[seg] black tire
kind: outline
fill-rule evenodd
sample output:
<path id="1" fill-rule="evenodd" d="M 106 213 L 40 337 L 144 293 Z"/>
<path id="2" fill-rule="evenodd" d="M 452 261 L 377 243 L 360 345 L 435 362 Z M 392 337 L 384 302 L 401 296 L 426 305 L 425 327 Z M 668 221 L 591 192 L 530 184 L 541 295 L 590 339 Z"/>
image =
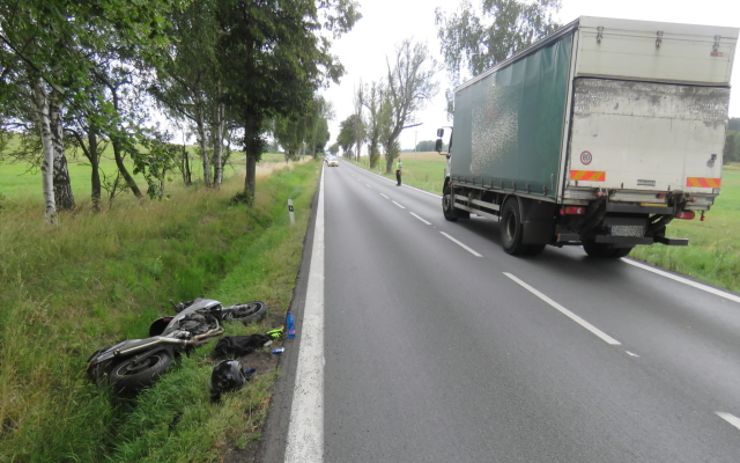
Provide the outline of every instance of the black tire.
<path id="1" fill-rule="evenodd" d="M 266 315 L 267 307 L 265 303 L 260 301 L 254 301 L 245 303 L 232 305 L 223 310 L 223 321 L 239 321 L 245 324 L 260 320 Z"/>
<path id="2" fill-rule="evenodd" d="M 614 247 L 613 245 L 606 243 L 597 243 L 588 241 L 583 243 L 583 247 L 588 256 L 592 258 L 607 259 L 614 259 L 627 256 L 634 247 Z"/>
<path id="3" fill-rule="evenodd" d="M 526 246 L 524 252 L 520 255 L 534 256 L 538 255 L 543 252 L 546 245 L 544 244 L 538 244 L 534 245 L 528 245 Z"/>
<path id="4" fill-rule="evenodd" d="M 446 220 L 454 222 L 460 219 L 469 219 L 469 212 L 454 207 L 452 199 L 452 194 L 451 189 L 447 183 L 444 188 L 442 199 L 442 204 L 443 214 Z"/>
<path id="5" fill-rule="evenodd" d="M 513 255 L 524 255 L 529 251 L 529 247 L 523 244 L 523 226 L 518 201 L 516 198 L 511 198 L 505 202 L 501 215 L 500 228 L 501 244 L 506 253 Z"/>
<path id="6" fill-rule="evenodd" d="M 111 385 L 116 393 L 123 396 L 131 396 L 135 395 L 145 388 L 150 387 L 163 374 L 169 369 L 173 361 L 173 354 L 169 351 L 165 349 L 161 349 L 127 358 L 113 366 L 110 371 L 109 378 Z"/>

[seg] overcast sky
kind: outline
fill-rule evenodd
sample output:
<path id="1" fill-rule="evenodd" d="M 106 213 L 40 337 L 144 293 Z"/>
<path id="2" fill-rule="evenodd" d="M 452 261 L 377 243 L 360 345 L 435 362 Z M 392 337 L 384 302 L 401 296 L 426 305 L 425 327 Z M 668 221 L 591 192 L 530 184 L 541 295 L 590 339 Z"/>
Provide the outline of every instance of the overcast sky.
<path id="1" fill-rule="evenodd" d="M 335 141 L 339 123 L 353 112 L 353 93 L 360 80 L 367 82 L 383 77 L 386 67 L 386 56 L 393 54 L 396 45 L 406 38 L 412 38 L 426 43 L 438 63 L 439 94 L 416 116 L 416 121 L 423 122 L 422 126 L 404 131 L 401 140 L 402 149 L 412 148 L 417 140 L 434 139 L 436 128 L 448 124 L 445 109 L 444 89 L 449 85 L 439 52 L 439 43 L 434 22 L 435 8 L 440 7 L 444 10 L 452 10 L 459 4 L 459 0 L 359 0 L 363 17 L 355 26 L 353 30 L 338 40 L 333 47 L 333 53 L 338 55 L 347 72 L 339 85 L 334 85 L 323 93 L 334 107 L 335 119 L 330 125 L 332 136 L 330 144 Z M 675 0 L 562 0 L 562 8 L 558 15 L 559 22 L 565 24 L 583 15 L 740 27 L 740 0 L 705 0 L 697 1 Z M 740 69 L 736 59 L 733 71 L 730 110 L 730 117 L 740 117 Z"/>

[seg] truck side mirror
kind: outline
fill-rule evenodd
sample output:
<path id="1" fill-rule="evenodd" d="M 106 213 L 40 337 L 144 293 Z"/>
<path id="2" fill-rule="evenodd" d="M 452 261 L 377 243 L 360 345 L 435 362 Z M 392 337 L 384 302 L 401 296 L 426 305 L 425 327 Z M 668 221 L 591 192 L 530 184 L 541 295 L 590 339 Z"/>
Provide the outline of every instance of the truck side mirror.
<path id="1" fill-rule="evenodd" d="M 440 138 L 439 137 L 436 141 L 435 146 L 435 150 L 439 153 L 441 154 L 443 147 L 443 140 Z"/>
<path id="2" fill-rule="evenodd" d="M 444 130 L 443 128 L 439 128 L 438 130 L 437 128 L 437 137 L 439 138 L 443 138 L 444 134 Z"/>

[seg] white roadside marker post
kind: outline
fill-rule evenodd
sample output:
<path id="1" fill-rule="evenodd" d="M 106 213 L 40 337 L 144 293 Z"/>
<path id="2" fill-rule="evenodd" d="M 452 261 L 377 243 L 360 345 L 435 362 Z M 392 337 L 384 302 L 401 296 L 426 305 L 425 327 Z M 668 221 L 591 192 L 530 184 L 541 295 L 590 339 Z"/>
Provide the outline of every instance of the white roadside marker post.
<path id="1" fill-rule="evenodd" d="M 293 201 L 292 199 L 288 199 L 288 214 L 289 212 L 290 225 L 295 225 L 295 217 Z"/>

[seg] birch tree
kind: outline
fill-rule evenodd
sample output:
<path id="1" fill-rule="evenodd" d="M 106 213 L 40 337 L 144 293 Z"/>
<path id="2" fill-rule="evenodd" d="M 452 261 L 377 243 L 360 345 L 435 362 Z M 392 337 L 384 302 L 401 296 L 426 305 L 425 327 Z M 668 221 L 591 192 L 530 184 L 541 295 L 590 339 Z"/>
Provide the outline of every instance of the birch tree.
<path id="1" fill-rule="evenodd" d="M 79 88 L 79 74 L 69 47 L 65 43 L 74 43 L 76 39 L 74 28 L 67 25 L 68 21 L 60 12 L 41 0 L 31 0 L 24 2 L 14 3 L 0 2 L 0 41 L 4 90 L 18 98 L 28 98 L 26 107 L 32 107 L 32 111 L 15 112 L 14 116 L 34 122 L 37 127 L 44 155 L 41 168 L 46 220 L 53 223 L 56 219 L 57 209 L 73 209 L 74 202 L 64 149 L 60 114 L 63 101 L 72 97 Z"/>

